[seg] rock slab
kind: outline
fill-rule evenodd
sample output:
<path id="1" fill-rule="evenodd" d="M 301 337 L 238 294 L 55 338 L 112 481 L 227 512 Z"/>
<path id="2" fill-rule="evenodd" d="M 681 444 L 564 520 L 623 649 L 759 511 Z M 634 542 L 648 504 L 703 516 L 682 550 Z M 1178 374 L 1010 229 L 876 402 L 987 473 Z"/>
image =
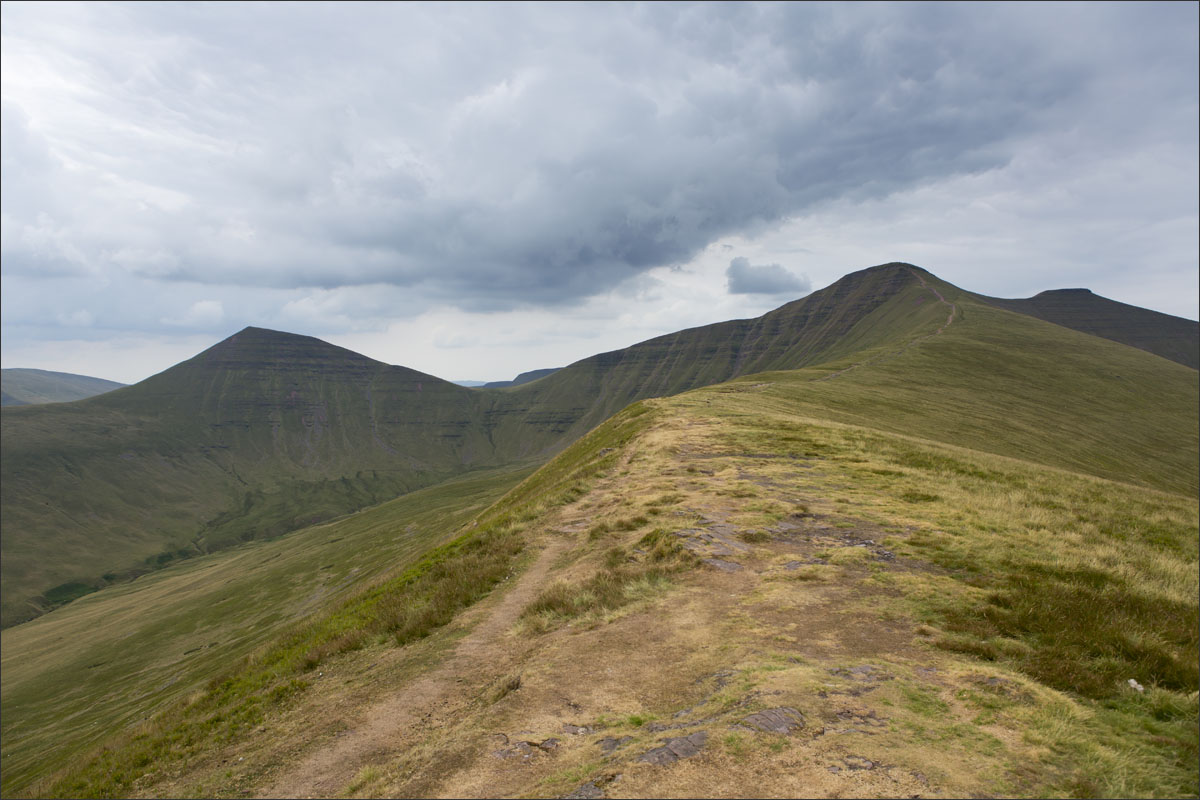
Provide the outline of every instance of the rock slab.
<path id="1" fill-rule="evenodd" d="M 706 731 L 699 731 L 685 737 L 675 737 L 666 739 L 663 745 L 646 752 L 638 757 L 638 761 L 660 765 L 667 765 L 680 759 L 697 755 L 706 744 L 708 735 Z"/>
<path id="2" fill-rule="evenodd" d="M 805 720 L 801 712 L 791 707 L 781 707 L 764 710 L 748 716 L 742 721 L 744 725 L 765 732 L 788 735 L 797 730 L 802 729 L 805 725 Z"/>

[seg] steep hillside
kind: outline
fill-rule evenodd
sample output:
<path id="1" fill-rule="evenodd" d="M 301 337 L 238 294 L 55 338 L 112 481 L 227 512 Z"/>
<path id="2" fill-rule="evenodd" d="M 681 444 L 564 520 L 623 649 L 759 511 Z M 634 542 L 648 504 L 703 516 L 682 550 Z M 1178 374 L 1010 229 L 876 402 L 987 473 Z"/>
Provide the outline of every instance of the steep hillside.
<path id="1" fill-rule="evenodd" d="M 793 369 L 843 356 L 885 342 L 903 340 L 933 321 L 939 312 L 931 306 L 915 307 L 911 302 L 922 290 L 917 276 L 929 274 L 910 265 L 893 263 L 851 273 L 828 287 L 755 319 L 730 321 L 669 334 L 620 350 L 596 355 L 573 364 L 515 394 L 532 413 L 555 414 L 561 427 L 578 435 L 626 405 L 638 399 L 668 395 L 770 369 Z"/>
<path id="2" fill-rule="evenodd" d="M 0 405 L 6 406 L 66 402 L 82 399 L 120 388 L 125 384 L 94 377 L 35 369 L 10 368 L 0 370 Z"/>
<path id="3" fill-rule="evenodd" d="M 3 657 L 0 690 L 3 760 L 3 796 L 8 797 L 44 772 L 49 764 L 66 762 L 108 737 L 114 729 L 130 725 L 197 690 L 250 653 L 395 572 L 410 567 L 525 477 L 530 469 L 479 472 L 409 494 L 340 521 L 314 526 L 270 542 L 252 542 L 223 552 L 184 561 L 133 582 L 111 587 L 28 623 L 1 632 Z"/>
<path id="4" fill-rule="evenodd" d="M 517 377 L 510 381 L 498 381 L 486 382 L 481 384 L 483 388 L 499 388 L 517 386 L 534 381 L 552 374 L 562 368 L 544 368 L 521 373 Z"/>
<path id="5" fill-rule="evenodd" d="M 134 386 L 72 404 L 9 408 L 3 411 L 3 621 L 6 626 L 112 581 L 179 559 L 252 539 L 265 538 L 379 502 L 494 460 L 476 420 L 476 395 L 469 390 L 406 368 L 389 366 L 311 338 L 249 328 L 187 361 Z"/>
<path id="6" fill-rule="evenodd" d="M 991 305 L 1031 316 L 1069 328 L 1129 345 L 1196 369 L 1200 369 L 1200 323 L 1111 300 L 1097 295 L 1086 289 L 1062 289 L 1042 292 L 1028 299 L 1005 299 L 976 296 Z"/>

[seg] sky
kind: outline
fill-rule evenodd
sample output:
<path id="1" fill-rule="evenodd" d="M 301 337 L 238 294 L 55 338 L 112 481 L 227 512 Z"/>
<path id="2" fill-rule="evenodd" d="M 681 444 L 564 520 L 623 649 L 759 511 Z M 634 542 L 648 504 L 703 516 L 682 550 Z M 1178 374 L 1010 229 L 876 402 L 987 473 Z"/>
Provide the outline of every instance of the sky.
<path id="1" fill-rule="evenodd" d="M 799 4 L 36 3 L 4 2 L 0 9 L 1 160 L 0 361 L 4 366 L 52 369 L 135 383 L 250 325 L 305 334 L 451 380 L 504 380 L 526 370 L 557 366 L 682 328 L 759 315 L 864 267 L 894 261 L 912 262 L 965 289 L 999 297 L 1026 297 L 1051 288 L 1086 287 L 1106 297 L 1192 319 L 1200 317 L 1200 67 L 1198 3 Z"/>

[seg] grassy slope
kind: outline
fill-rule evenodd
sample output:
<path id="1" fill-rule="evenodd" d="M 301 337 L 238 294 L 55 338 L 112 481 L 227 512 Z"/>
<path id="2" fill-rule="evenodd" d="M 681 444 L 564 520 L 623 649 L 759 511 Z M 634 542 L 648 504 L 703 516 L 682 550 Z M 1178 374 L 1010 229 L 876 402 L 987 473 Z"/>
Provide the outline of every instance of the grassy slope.
<path id="1" fill-rule="evenodd" d="M 230 551 L 194 559 L 91 595 L 29 623 L 3 631 L 3 795 L 10 796 L 51 765 L 60 764 L 124 726 L 130 725 L 187 695 L 255 649 L 269 643 L 303 619 L 378 581 L 383 573 L 407 567 L 529 473 L 527 469 L 477 473 L 409 494 L 345 519 L 299 531 L 276 541 L 248 543 Z"/>
<path id="2" fill-rule="evenodd" d="M 1059 325 L 1133 346 L 1195 369 L 1200 369 L 1200 323 L 1100 297 L 1085 289 L 1048 290 L 1028 299 L 1003 299 L 978 296 L 981 300 L 998 307 L 1036 317 Z"/>
<path id="3" fill-rule="evenodd" d="M 81 375 L 34 369 L 12 368 L 0 370 L 0 393 L 3 397 L 1 404 L 5 406 L 65 402 L 82 399 L 124 387 L 122 383 Z"/>
<path id="4" fill-rule="evenodd" d="M 115 580 L 177 558 L 213 551 L 250 539 L 266 538 L 382 501 L 481 464 L 495 463 L 482 430 L 471 428 L 478 398 L 469 390 L 411 370 L 385 365 L 312 339 L 249 329 L 194 358 L 135 386 L 73 404 L 5 409 L 3 416 L 3 621 L 7 626 L 55 603 L 54 587 L 69 596 L 72 581 L 80 592 L 102 584 L 106 572 Z"/>
<path id="5" fill-rule="evenodd" d="M 830 286 L 755 319 L 724 322 L 658 337 L 622 350 L 597 355 L 575 363 L 531 385 L 499 395 L 498 413 L 509 413 L 514 406 L 523 408 L 527 420 L 550 420 L 565 433 L 579 435 L 635 400 L 672 394 L 771 369 L 794 369 L 904 337 L 928 322 L 925 309 L 897 313 L 903 295 L 917 285 L 917 273 L 929 275 L 904 264 L 891 264 L 851 273 Z M 504 437 L 523 436 L 523 426 L 504 430 Z"/>
<path id="6" fill-rule="evenodd" d="M 913 435 L 1176 492 L 1195 494 L 1197 487 L 1196 455 L 1200 440 L 1195 412 L 1200 402 L 1200 373 L 1129 347 L 977 303 L 967 294 L 939 281 L 942 294 L 959 305 L 956 321 L 943 332 L 894 357 L 899 348 L 885 347 L 815 369 L 793 373 L 769 373 L 743 381 L 772 384 L 762 389 L 784 407 L 833 419 Z M 829 381 L 815 379 L 864 361 L 868 364 Z"/>
<path id="7" fill-rule="evenodd" d="M 514 559 L 513 537 L 538 538 L 557 509 L 587 496 L 587 473 L 625 479 L 586 500 L 585 519 L 621 518 L 581 541 L 572 585 L 588 587 L 587 565 L 602 571 L 611 544 L 645 551 L 656 514 L 690 492 L 698 502 L 721 502 L 736 525 L 752 534 L 802 501 L 836 520 L 900 534 L 883 541 L 917 565 L 902 575 L 864 569 L 860 550 L 834 547 L 817 558 L 835 569 L 814 573 L 811 581 L 829 591 L 851 579 L 868 595 L 855 623 L 909 630 L 904 657 L 876 648 L 870 658 L 907 677 L 877 696 L 899 707 L 877 708 L 897 721 L 877 744 L 884 757 L 936 772 L 949 790 L 1031 794 L 1195 794 L 1195 740 L 1197 373 L 1123 346 L 970 302 L 939 282 L 941 294 L 959 306 L 955 321 L 938 335 L 948 308 L 913 286 L 905 297 L 928 324 L 905 344 L 870 349 L 831 366 L 761 375 L 655 403 L 654 414 L 635 408 L 571 448 L 464 533 L 456 549 L 440 551 L 409 577 L 355 601 L 360 609 L 317 618 L 300 641 L 282 640 L 188 708 L 178 708 L 55 788 L 55 793 L 127 793 L 147 764 L 186 758 L 194 771 L 163 770 L 138 790 L 153 793 L 156 780 L 176 791 L 196 778 L 201 792 L 243 792 L 265 777 L 281 753 L 273 731 L 306 731 L 325 692 L 280 691 L 315 662 L 359 670 L 411 636 L 400 635 L 415 624 L 424 636 L 454 617 L 451 608 L 418 623 L 380 608 L 429 608 L 424 596 L 462 569 L 497 573 Z M 752 688 L 765 668 L 746 661 L 770 642 L 797 641 L 767 621 L 744 627 L 767 584 L 753 584 L 725 626 L 732 663 Z M 436 753 L 426 767 L 377 765 L 356 784 L 369 795 L 436 787 L 439 775 L 491 765 Z M 818 707 L 819 670 L 829 666 L 800 640 L 802 661 L 769 684 L 795 706 Z M 560 792 L 604 769 L 573 749 L 562 770 L 535 770 L 505 791 Z M 726 738 L 708 764 L 714 776 L 745 769 L 746 742 Z M 677 431 L 716 426 L 702 442 L 679 441 L 653 449 L 650 434 L 669 419 Z M 686 445 L 732 461 L 717 470 L 667 464 Z M 663 682 L 693 672 L 687 647 L 660 653 L 684 662 L 630 679 Z M 467 737 L 496 728 L 487 702 L 445 735 Z M 949 677 L 932 686 L 917 680 L 911 646 Z M 590 640 L 570 631 L 534 651 L 578 653 Z M 1014 690 L 989 694 L 972 687 L 981 669 L 977 656 L 992 663 L 984 673 Z M 805 462 L 751 480 L 764 454 Z M 691 599 L 719 597 L 701 577 L 675 578 Z M 624 617 L 582 604 L 589 625 L 619 625 Z M 255 757 L 235 774 L 215 765 L 233 749 Z M 651 791 L 682 791 L 625 762 Z M 772 746 L 750 750 L 754 769 L 777 763 Z M 639 617 L 636 603 L 628 618 L 642 631 L 676 616 Z M 957 770 L 945 759 L 984 757 L 986 769 Z M 1145 697 L 1121 689 L 1126 674 L 1152 686 Z M 756 581 L 770 573 L 770 553 L 754 555 Z M 804 579 L 790 585 L 787 603 L 804 605 Z M 525 727 L 519 715 L 545 711 L 513 705 L 512 728 Z M 562 609 L 572 604 L 553 597 L 533 610 Z M 236 721 L 252 719 L 268 733 L 251 733 Z M 612 469 L 617 456 L 633 459 L 623 475 Z M 552 665 L 533 660 L 529 674 L 541 674 Z M 670 704 L 646 712 L 671 718 Z M 637 728 L 632 716 L 612 731 Z M 775 548 L 770 535 L 749 540 Z M 687 513 L 674 526 L 696 523 Z"/>
<path id="8" fill-rule="evenodd" d="M 201 758 L 214 741 L 233 741 L 294 695 L 309 688 L 313 670 L 326 659 L 367 646 L 374 648 L 415 642 L 449 622 L 455 614 L 477 601 L 509 573 L 522 548 L 521 535 L 530 519 L 578 496 L 577 485 L 593 472 L 613 462 L 613 450 L 626 442 L 641 426 L 635 409 L 611 421 L 603 430 L 585 438 L 467 524 L 450 543 L 427 551 L 421 558 L 389 563 L 391 576 L 364 588 L 360 581 L 348 599 L 331 598 L 320 611 L 242 660 L 213 677 L 206 688 L 182 704 L 170 705 L 151 723 L 126 729 L 121 747 L 96 753 L 106 788 L 97 791 L 124 796 L 147 766 L 176 770 L 180 759 Z M 6 773 L 5 795 L 20 791 L 41 795 L 55 792 L 46 778 L 63 765 L 60 752 L 23 748 L 28 766 L 19 776 Z M 453 485 L 416 493 L 429 499 L 419 507 L 426 512 L 440 495 L 456 514 L 437 518 L 439 536 L 462 522 L 465 509 L 453 496 Z M 75 621 L 78 603 L 5 634 L 41 629 L 55 617 Z M 86 761 L 74 763 L 65 776 L 70 793 L 95 792 L 75 774 Z M 68 713 L 59 734 L 74 733 L 76 747 L 94 739 L 79 737 L 75 719 Z M 113 596 L 110 590 L 95 595 L 95 606 L 105 609 Z M 306 531 L 260 547 L 282 546 Z M 135 753 L 133 766 L 120 760 L 130 750 Z M 502 484 L 495 482 L 482 487 L 489 492 Z M 362 513 L 340 524 L 354 525 Z M 215 563 L 225 565 L 227 556 L 217 556 Z M 310 534 L 322 535 L 334 525 Z"/>

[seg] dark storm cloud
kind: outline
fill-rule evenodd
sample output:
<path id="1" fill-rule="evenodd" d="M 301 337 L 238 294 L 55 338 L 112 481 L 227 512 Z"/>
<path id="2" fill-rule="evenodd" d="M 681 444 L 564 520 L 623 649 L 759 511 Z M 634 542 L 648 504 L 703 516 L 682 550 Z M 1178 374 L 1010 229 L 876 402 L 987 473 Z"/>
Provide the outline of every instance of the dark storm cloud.
<path id="1" fill-rule="evenodd" d="M 795 274 L 778 264 L 760 265 L 752 265 L 747 258 L 738 257 L 731 260 L 726 272 L 728 293 L 733 294 L 791 294 L 799 296 L 811 290 L 811 283 L 806 277 Z"/>
<path id="2" fill-rule="evenodd" d="M 60 75 L 6 88 L 3 255 L 6 274 L 120 273 L 154 280 L 286 289 L 380 284 L 401 288 L 413 308 L 444 301 L 475 310 L 570 302 L 600 292 L 656 266 L 683 264 L 722 235 L 750 235 L 831 201 L 873 199 L 951 176 L 980 172 L 1006 164 L 1020 142 L 1085 104 L 1122 59 L 1141 59 L 1164 78 L 1128 101 L 1151 109 L 1195 85 L 1164 63 L 1144 61 L 1156 52 L 1193 52 L 1195 7 L 1021 6 L 740 4 L 726 5 L 476 5 L 158 4 L 61 8 L 5 4 L 7 54 L 18 67 Z M 729 273 L 730 291 L 754 291 L 781 276 L 747 264 Z M 1158 50 L 1125 44 L 1130 29 Z"/>

